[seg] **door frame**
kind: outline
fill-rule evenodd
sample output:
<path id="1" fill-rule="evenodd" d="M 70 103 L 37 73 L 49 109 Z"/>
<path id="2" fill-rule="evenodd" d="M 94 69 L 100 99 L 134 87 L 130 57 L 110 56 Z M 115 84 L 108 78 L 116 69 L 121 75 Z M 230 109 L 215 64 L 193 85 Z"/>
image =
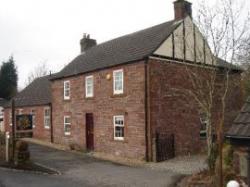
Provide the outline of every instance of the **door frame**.
<path id="1" fill-rule="evenodd" d="M 86 134 L 85 132 L 86 140 L 86 150 L 91 151 L 95 150 L 94 149 L 94 118 L 93 113 L 86 113 L 85 116 L 85 122 L 86 126 L 85 128 Z"/>

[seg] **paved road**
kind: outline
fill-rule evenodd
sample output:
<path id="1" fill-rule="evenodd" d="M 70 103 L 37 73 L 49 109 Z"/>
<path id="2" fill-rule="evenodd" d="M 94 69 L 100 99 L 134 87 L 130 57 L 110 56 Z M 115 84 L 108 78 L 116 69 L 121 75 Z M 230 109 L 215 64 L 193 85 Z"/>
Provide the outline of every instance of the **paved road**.
<path id="1" fill-rule="evenodd" d="M 150 186 L 161 187 L 159 186 L 169 187 L 179 179 L 179 174 L 169 171 L 158 171 L 142 167 L 131 167 L 120 165 L 105 161 L 103 161 L 92 158 L 85 154 L 77 154 L 58 150 L 38 145 L 32 144 L 30 147 L 32 160 L 39 163 L 55 169 L 61 172 L 63 174 L 55 176 L 51 175 L 32 174 L 29 172 L 17 172 L 0 169 L 0 186 L 12 187 L 44 187 L 57 186 L 64 187 L 71 186 L 69 187 L 105 186 Z"/>
<path id="2" fill-rule="evenodd" d="M 36 174 L 30 172 L 12 171 L 5 169 L 0 168 L 0 187 L 38 187 L 42 186 L 47 187 L 69 187 L 67 186 L 76 187 L 80 186 L 85 187 L 90 187 L 93 186 L 87 183 L 87 182 L 83 180 L 80 182 L 70 180 L 70 179 L 59 176 L 48 175 Z"/>

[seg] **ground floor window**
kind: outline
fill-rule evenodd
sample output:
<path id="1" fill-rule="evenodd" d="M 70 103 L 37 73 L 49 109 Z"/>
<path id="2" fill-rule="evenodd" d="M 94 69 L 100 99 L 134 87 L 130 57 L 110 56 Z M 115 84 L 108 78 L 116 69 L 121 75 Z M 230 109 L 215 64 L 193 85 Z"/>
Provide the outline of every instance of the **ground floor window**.
<path id="1" fill-rule="evenodd" d="M 50 127 L 50 108 L 45 108 L 44 111 L 44 127 L 47 129 L 51 128 Z"/>
<path id="2" fill-rule="evenodd" d="M 71 133 L 71 117 L 69 116 L 64 116 L 64 134 L 66 135 L 70 135 Z"/>
<path id="3" fill-rule="evenodd" d="M 202 138 L 206 138 L 206 131 L 208 120 L 208 118 L 206 114 L 205 113 L 201 113 L 200 116 L 200 120 L 201 124 L 200 129 L 200 137 Z"/>
<path id="4" fill-rule="evenodd" d="M 12 126 L 12 111 L 10 109 L 9 116 L 9 125 Z"/>
<path id="5" fill-rule="evenodd" d="M 120 116 L 114 116 L 114 139 L 117 140 L 124 140 L 124 116 L 122 115 L 118 115 Z"/>
<path id="6" fill-rule="evenodd" d="M 23 109 L 18 109 L 17 113 L 18 115 L 22 115 L 23 113 Z"/>
<path id="7" fill-rule="evenodd" d="M 30 115 L 31 113 L 32 117 L 32 128 L 35 128 L 36 124 L 35 119 L 36 121 L 35 109 L 31 109 Z"/>

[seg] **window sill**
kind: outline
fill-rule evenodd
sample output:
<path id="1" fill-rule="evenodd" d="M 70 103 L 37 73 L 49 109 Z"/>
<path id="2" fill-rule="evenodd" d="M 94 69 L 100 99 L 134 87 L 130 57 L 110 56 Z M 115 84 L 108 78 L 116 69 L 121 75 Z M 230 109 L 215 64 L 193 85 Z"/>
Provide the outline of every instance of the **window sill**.
<path id="1" fill-rule="evenodd" d="M 202 131 L 204 130 L 200 131 L 200 139 L 202 140 L 206 140 L 207 139 L 206 132 L 207 131 Z"/>
<path id="2" fill-rule="evenodd" d="M 124 143 L 128 143 L 128 141 L 124 139 L 119 139 L 113 138 L 112 141 L 117 142 Z"/>
<path id="3" fill-rule="evenodd" d="M 90 96 L 92 97 L 88 96 L 89 97 L 85 96 L 85 100 L 94 100 L 94 96 Z"/>
<path id="4" fill-rule="evenodd" d="M 64 133 L 65 136 L 71 136 L 71 133 Z"/>
<path id="5" fill-rule="evenodd" d="M 114 94 L 114 92 L 112 96 L 111 94 L 111 98 L 117 98 L 122 97 L 126 97 L 126 94 L 124 93 L 118 94 Z"/>
<path id="6" fill-rule="evenodd" d="M 43 128 L 49 130 L 51 128 L 49 127 L 44 126 L 46 127 Z"/>
<path id="7" fill-rule="evenodd" d="M 70 101 L 70 98 L 63 98 L 64 101 Z"/>

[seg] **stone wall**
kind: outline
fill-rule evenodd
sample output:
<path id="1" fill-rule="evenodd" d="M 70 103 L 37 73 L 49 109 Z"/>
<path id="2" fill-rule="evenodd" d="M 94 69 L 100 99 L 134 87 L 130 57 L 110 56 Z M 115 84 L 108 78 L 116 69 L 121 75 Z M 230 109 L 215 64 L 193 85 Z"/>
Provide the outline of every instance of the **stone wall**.
<path id="1" fill-rule="evenodd" d="M 85 120 L 86 113 L 92 113 L 94 118 L 94 150 L 98 152 L 104 152 L 123 157 L 129 157 L 139 159 L 145 159 L 145 84 L 145 76 L 144 61 L 138 63 L 118 66 L 117 67 L 98 71 L 91 73 L 77 76 L 66 79 L 57 80 L 53 81 L 52 86 L 53 121 L 55 142 L 68 145 L 77 145 L 82 149 L 86 149 L 86 118 Z M 123 141 L 114 140 L 114 131 L 113 116 L 115 115 L 124 115 L 125 119 L 125 136 Z M 118 69 L 123 69 L 124 73 L 124 93 L 121 95 L 113 95 L 113 71 Z M 85 98 L 85 76 L 94 75 L 94 98 Z M 64 130 L 64 118 L 65 114 L 71 116 L 71 135 L 65 135 Z M 64 100 L 63 95 L 63 87 L 66 80 L 70 80 L 70 100 Z"/>
<path id="2" fill-rule="evenodd" d="M 20 109 L 22 110 L 21 114 L 31 114 L 31 110 L 35 110 L 35 127 L 33 127 L 33 137 L 39 139 L 47 141 L 51 141 L 51 129 L 48 129 L 44 127 L 44 109 L 49 107 L 50 109 L 50 106 L 36 106 L 32 107 L 28 107 L 16 108 L 16 113 L 17 115 Z M 10 126 L 11 122 L 10 123 L 11 116 L 10 118 L 11 110 L 12 109 L 7 108 L 5 109 L 4 110 L 4 119 L 5 131 L 7 131 L 11 132 L 12 130 L 12 126 Z"/>
<path id="3" fill-rule="evenodd" d="M 197 71 L 191 70 L 192 66 L 182 64 L 169 61 L 164 61 L 156 59 L 149 60 L 150 88 L 150 121 L 151 125 L 153 157 L 154 157 L 155 147 L 155 136 L 156 132 L 168 136 L 174 133 L 175 145 L 175 155 L 184 155 L 202 152 L 205 151 L 206 145 L 206 139 L 200 137 L 201 123 L 199 117 L 199 107 L 193 98 L 188 94 L 188 90 L 192 89 L 192 83 L 188 73 Z M 228 94 L 226 114 L 225 127 L 230 126 L 238 111 L 239 111 L 242 104 L 242 93 L 239 85 L 240 75 L 238 72 L 237 74 L 233 74 L 233 80 L 238 83 L 233 85 Z M 217 92 L 214 97 L 217 97 L 214 109 L 213 110 L 213 124 L 218 124 L 218 108 L 221 104 Z M 209 70 L 203 68 L 200 75 L 206 77 Z M 220 83 L 217 84 L 221 87 Z"/>

